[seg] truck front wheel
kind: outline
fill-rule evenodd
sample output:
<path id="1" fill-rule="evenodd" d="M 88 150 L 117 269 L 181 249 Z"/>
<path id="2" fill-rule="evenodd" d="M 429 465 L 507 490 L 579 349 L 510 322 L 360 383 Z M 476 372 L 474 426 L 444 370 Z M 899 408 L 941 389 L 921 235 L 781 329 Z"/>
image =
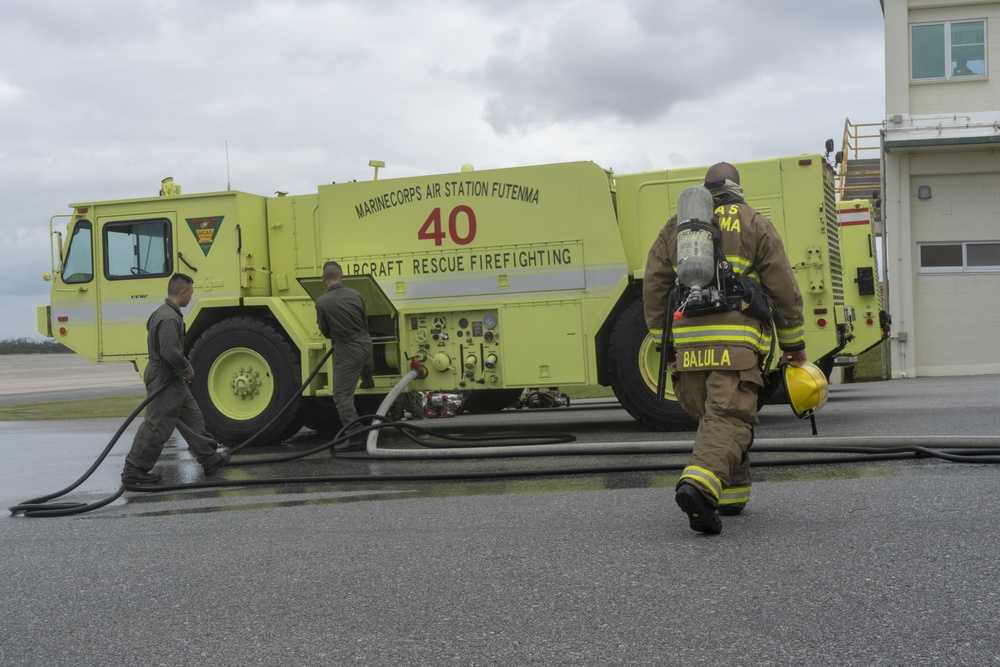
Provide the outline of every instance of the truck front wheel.
<path id="1" fill-rule="evenodd" d="M 642 300 L 635 300 L 625 308 L 613 328 L 606 355 L 606 359 L 611 385 L 620 403 L 633 418 L 648 427 L 662 431 L 677 431 L 694 430 L 698 424 L 678 405 L 668 375 L 664 401 L 656 398 L 656 387 L 660 355 L 645 323 Z"/>
<path id="2" fill-rule="evenodd" d="M 238 445 L 267 427 L 254 442 L 259 445 L 275 444 L 297 432 L 302 426 L 301 401 L 296 401 L 272 425 L 267 425 L 295 395 L 301 383 L 300 361 L 292 345 L 271 321 L 252 317 L 237 317 L 218 322 L 205 331 L 197 340 L 191 350 L 190 357 L 196 375 L 190 387 L 204 414 L 208 431 L 226 445 Z"/>

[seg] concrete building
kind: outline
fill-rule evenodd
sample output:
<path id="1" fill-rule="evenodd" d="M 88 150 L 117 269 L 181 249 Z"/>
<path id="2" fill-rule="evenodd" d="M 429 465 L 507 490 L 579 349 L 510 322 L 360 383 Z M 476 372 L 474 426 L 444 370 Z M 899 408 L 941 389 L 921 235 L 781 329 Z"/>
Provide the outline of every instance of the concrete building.
<path id="1" fill-rule="evenodd" d="M 1000 228 L 1000 2 L 977 0 L 882 0 L 885 22 L 886 117 L 883 143 L 885 180 L 882 213 L 885 229 L 889 309 L 892 316 L 891 365 L 893 378 L 904 377 L 1000 373 Z"/>

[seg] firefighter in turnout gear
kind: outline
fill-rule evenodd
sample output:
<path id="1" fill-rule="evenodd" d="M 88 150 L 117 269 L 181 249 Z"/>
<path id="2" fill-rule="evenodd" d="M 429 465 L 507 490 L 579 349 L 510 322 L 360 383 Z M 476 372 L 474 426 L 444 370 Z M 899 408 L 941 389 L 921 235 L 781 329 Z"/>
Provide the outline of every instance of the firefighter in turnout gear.
<path id="1" fill-rule="evenodd" d="M 698 423 L 693 453 L 676 486 L 675 501 L 687 515 L 693 531 L 721 534 L 720 514 L 740 514 L 750 496 L 750 467 L 748 454 L 757 417 L 758 392 L 763 386 L 761 363 L 770 351 L 775 334 L 785 362 L 796 364 L 806 361 L 802 298 L 782 242 L 771 222 L 744 202 L 739 173 L 733 165 L 723 162 L 708 168 L 703 186 L 710 192 L 717 226 L 713 235 L 718 281 L 729 283 L 714 306 L 692 298 L 685 301 L 685 286 L 678 281 L 678 215 L 671 218 L 659 233 L 648 254 L 643 286 L 643 297 L 646 325 L 664 353 L 675 358 L 671 367 L 677 401 Z"/>

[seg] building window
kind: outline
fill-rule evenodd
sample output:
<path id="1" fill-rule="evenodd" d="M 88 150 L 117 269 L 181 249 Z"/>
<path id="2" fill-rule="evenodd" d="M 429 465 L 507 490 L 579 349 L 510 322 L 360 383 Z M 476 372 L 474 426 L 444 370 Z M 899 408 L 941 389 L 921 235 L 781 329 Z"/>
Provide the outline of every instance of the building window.
<path id="1" fill-rule="evenodd" d="M 948 80 L 986 76 L 986 20 L 918 24 L 910 25 L 911 80 Z"/>
<path id="2" fill-rule="evenodd" d="M 971 242 L 957 243 L 928 243 L 918 244 L 919 273 L 1000 272 L 1000 242 Z"/>
<path id="3" fill-rule="evenodd" d="M 966 266 L 968 270 L 1000 271 L 1000 243 L 970 243 L 966 245 Z"/>

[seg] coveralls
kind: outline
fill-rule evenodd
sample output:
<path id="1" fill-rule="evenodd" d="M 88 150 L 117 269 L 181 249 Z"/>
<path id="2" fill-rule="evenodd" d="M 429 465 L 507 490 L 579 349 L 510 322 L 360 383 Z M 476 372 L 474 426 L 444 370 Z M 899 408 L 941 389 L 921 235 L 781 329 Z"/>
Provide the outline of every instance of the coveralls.
<path id="1" fill-rule="evenodd" d="M 671 339 L 676 352 L 675 394 L 682 408 L 698 421 L 693 453 L 677 484 L 692 483 L 714 506 L 737 510 L 749 501 L 751 483 L 748 452 L 753 439 L 753 425 L 757 423 L 757 394 L 763 383 L 760 364 L 771 348 L 772 324 L 752 317 L 739 310 L 682 317 L 672 323 Z M 781 351 L 792 352 L 805 348 L 801 295 L 781 239 L 770 221 L 744 202 L 735 183 L 712 190 L 716 218 L 720 221 L 722 251 L 735 273 L 757 278 L 785 321 L 777 329 L 777 341 Z M 648 254 L 643 289 L 645 320 L 653 337 L 660 342 L 669 313 L 667 298 L 677 279 L 677 221 L 675 215 L 664 225 Z"/>
<path id="2" fill-rule="evenodd" d="M 321 333 L 331 340 L 334 350 L 333 383 L 333 400 L 342 424 L 345 426 L 359 418 L 354 402 L 354 394 L 360 378 L 370 379 L 373 372 L 372 341 L 367 329 L 367 316 L 364 300 L 360 293 L 337 282 L 316 300 L 317 322 Z"/>
<path id="3" fill-rule="evenodd" d="M 185 325 L 181 311 L 169 298 L 146 320 L 149 361 L 142 378 L 149 394 L 167 381 L 171 384 L 146 406 L 144 420 L 138 429 L 127 457 L 123 478 L 131 468 L 149 472 L 154 465 L 175 428 L 179 431 L 200 464 L 214 464 L 220 458 L 216 451 L 216 440 L 207 432 L 204 417 L 186 382 L 177 378 L 190 372 L 191 366 L 184 354 Z"/>

